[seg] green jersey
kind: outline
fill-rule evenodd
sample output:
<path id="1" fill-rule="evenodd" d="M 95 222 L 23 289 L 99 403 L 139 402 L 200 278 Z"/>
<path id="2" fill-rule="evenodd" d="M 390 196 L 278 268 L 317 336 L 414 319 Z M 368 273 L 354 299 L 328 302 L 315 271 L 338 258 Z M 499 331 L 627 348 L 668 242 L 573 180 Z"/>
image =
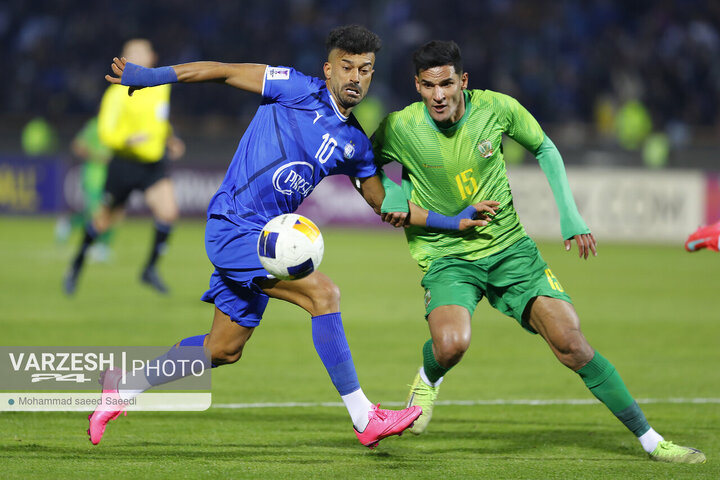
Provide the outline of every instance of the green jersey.
<path id="1" fill-rule="evenodd" d="M 405 230 L 411 254 L 425 272 L 433 260 L 443 257 L 454 257 L 469 260 L 475 260 L 500 252 L 526 235 L 514 208 L 501 145 L 502 135 L 506 134 L 534 153 L 544 140 L 545 135 L 535 118 L 512 97 L 488 90 L 465 90 L 465 113 L 459 121 L 447 129 L 440 128 L 433 120 L 422 102 L 412 104 L 400 111 L 389 114 L 383 121 L 374 135 L 375 160 L 382 165 L 394 161 L 403 165 L 403 183 L 412 202 L 424 208 L 452 217 L 468 206 L 484 200 L 493 200 L 500 203 L 497 215 L 487 226 L 459 231 L 451 231 L 412 226 Z"/>

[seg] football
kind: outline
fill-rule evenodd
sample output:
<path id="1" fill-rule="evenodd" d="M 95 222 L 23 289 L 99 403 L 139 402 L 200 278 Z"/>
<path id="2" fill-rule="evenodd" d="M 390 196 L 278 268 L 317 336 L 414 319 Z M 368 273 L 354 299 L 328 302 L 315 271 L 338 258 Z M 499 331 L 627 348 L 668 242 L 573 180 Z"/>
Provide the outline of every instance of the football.
<path id="1" fill-rule="evenodd" d="M 316 225 L 310 219 L 298 214 L 283 214 L 272 219 L 265 225 L 259 237 L 257 250 L 260 261 L 263 266 L 270 274 L 279 279 L 286 280 L 293 280 L 303 278 L 317 269 L 321 262 L 324 251 L 324 244 L 322 234 Z"/>

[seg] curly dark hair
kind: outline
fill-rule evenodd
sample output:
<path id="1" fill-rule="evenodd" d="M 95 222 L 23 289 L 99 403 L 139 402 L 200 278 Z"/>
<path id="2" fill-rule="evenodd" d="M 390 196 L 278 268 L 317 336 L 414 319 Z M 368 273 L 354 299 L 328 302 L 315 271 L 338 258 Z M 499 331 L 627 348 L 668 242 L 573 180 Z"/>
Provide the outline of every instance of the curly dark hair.
<path id="1" fill-rule="evenodd" d="M 380 39 L 375 33 L 360 25 L 348 25 L 334 28 L 328 35 L 326 41 L 326 47 L 328 55 L 334 49 L 339 49 L 352 54 L 359 54 L 371 52 L 375 53 L 380 50 L 382 43 Z"/>
<path id="2" fill-rule="evenodd" d="M 454 41 L 446 41 L 434 40 L 424 44 L 413 53 L 413 61 L 416 75 L 420 73 L 420 71 L 435 67 L 449 65 L 453 65 L 457 74 L 463 74 L 463 67 L 460 49 Z"/>

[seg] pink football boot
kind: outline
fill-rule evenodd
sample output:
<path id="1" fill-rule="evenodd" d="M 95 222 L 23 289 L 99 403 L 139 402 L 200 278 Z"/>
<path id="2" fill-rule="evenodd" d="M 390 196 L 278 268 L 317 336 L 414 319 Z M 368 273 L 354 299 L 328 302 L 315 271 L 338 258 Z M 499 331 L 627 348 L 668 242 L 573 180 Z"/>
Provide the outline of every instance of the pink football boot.
<path id="1" fill-rule="evenodd" d="M 413 406 L 399 411 L 379 409 L 380 404 L 372 406 L 371 410 L 368 414 L 369 418 L 369 423 L 362 433 L 355 430 L 356 435 L 362 444 L 372 449 L 383 439 L 389 436 L 396 435 L 401 435 L 403 431 L 411 426 L 417 418 L 421 415 L 422 411 L 421 407 Z"/>
<path id="2" fill-rule="evenodd" d="M 100 381 L 103 386 L 101 400 L 101 404 L 97 406 L 94 412 L 88 416 L 89 422 L 89 428 L 87 432 L 90 438 L 91 444 L 97 445 L 101 440 L 108 422 L 119 417 L 122 412 L 127 416 L 127 412 L 123 412 L 124 408 L 120 399 L 118 392 L 118 386 L 122 373 L 120 369 L 108 369 L 102 375 Z"/>

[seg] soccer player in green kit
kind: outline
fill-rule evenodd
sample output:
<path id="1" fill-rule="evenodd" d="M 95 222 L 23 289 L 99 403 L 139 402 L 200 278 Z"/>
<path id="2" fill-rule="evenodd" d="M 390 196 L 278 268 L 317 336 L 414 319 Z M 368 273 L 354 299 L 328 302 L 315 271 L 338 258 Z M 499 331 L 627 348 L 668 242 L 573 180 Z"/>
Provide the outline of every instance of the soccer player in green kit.
<path id="1" fill-rule="evenodd" d="M 595 239 L 579 214 L 570 190 L 560 153 L 531 114 L 512 97 L 488 90 L 468 90 L 468 74 L 464 72 L 459 48 L 454 42 L 432 41 L 419 48 L 413 55 L 416 86 L 422 100 L 386 117 L 374 135 L 376 162 L 384 164 L 394 161 L 403 165 L 403 190 L 412 202 L 429 210 L 425 227 L 409 226 L 405 231 L 411 253 L 424 273 L 426 315 L 431 337 L 423 347 L 423 365 L 415 379 L 408 398 L 408 405 L 422 406 L 423 413 L 410 431 L 419 435 L 427 427 L 442 378 L 458 362 L 469 346 L 471 335 L 471 318 L 478 302 L 485 296 L 493 307 L 517 320 L 525 330 L 541 335 L 561 363 L 577 373 L 588 388 L 638 439 L 653 460 L 682 463 L 705 463 L 705 455 L 698 450 L 668 442 L 651 427 L 612 364 L 592 348 L 581 332 L 579 319 L 568 295 L 541 256 L 534 242 L 526 233 L 514 208 L 501 147 L 502 134 L 508 135 L 536 156 L 549 182 L 560 213 L 562 233 L 566 250 L 570 250 L 572 239 L 577 243 L 581 259 L 597 254 Z M 468 207 L 484 199 L 493 201 L 494 219 L 486 226 L 459 231 L 448 215 L 458 219 L 475 214 Z M 384 220 L 397 226 L 401 213 L 384 215 Z M 398 202 L 391 193 L 387 193 L 386 202 Z M 397 211 L 384 205 L 383 212 Z"/>

